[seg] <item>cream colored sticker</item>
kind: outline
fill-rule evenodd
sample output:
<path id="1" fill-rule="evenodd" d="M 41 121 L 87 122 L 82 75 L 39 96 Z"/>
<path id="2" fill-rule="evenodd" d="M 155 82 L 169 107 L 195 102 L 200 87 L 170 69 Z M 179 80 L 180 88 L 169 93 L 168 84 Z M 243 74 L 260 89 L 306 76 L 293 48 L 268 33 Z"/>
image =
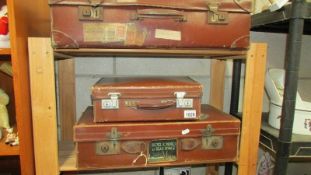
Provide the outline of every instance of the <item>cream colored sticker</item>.
<path id="1" fill-rule="evenodd" d="M 142 28 L 139 28 L 135 25 L 137 24 L 130 23 L 127 27 L 127 31 L 126 38 L 124 44 L 127 45 L 132 45 L 139 46 L 143 45 L 147 36 L 147 30 Z"/>
<path id="2" fill-rule="evenodd" d="M 181 39 L 181 32 L 179 31 L 168 30 L 162 29 L 156 29 L 155 32 L 155 38 L 165 39 L 169 40 L 173 40 L 180 41 Z"/>
<path id="3" fill-rule="evenodd" d="M 117 23 L 86 23 L 82 25 L 84 26 L 83 27 L 84 41 L 87 42 L 101 42 L 105 43 L 114 42 L 121 42 L 125 41 L 127 32 L 127 24 Z"/>

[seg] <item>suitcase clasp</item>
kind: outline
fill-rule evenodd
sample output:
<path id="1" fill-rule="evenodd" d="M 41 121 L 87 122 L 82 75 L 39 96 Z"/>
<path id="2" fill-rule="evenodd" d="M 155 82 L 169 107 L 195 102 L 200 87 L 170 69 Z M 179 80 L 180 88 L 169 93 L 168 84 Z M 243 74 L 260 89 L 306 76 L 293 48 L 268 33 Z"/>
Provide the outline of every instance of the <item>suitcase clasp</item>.
<path id="1" fill-rule="evenodd" d="M 79 19 L 81 20 L 98 21 L 102 20 L 103 18 L 103 8 L 99 6 L 79 6 L 78 9 Z"/>
<path id="2" fill-rule="evenodd" d="M 120 139 L 121 135 L 122 134 L 117 131 L 117 128 L 113 127 L 110 132 L 106 134 L 106 135 L 108 141 L 97 142 L 96 145 L 96 154 L 99 155 L 109 155 L 120 154 L 121 150 L 120 142 L 118 140 Z"/>
<path id="3" fill-rule="evenodd" d="M 202 134 L 204 135 L 202 136 L 208 137 L 212 136 L 212 135 L 214 131 L 214 129 L 209 123 L 205 129 L 204 129 Z"/>
<path id="4" fill-rule="evenodd" d="M 110 140 L 115 141 L 119 140 L 120 136 L 121 138 L 121 133 L 120 133 L 116 130 L 118 129 L 114 127 L 112 128 L 110 133 L 107 133 L 107 138 Z"/>
<path id="5" fill-rule="evenodd" d="M 119 93 L 108 93 L 108 97 L 109 95 L 110 99 L 105 99 L 101 100 L 101 108 L 104 109 L 119 109 L 119 101 L 118 99 L 120 95 L 121 97 L 121 94 Z"/>
<path id="6" fill-rule="evenodd" d="M 209 9 L 208 14 L 208 23 L 211 24 L 228 24 L 228 12 L 219 11 L 219 3 L 215 3 L 217 2 L 213 3 L 208 3 L 208 5 L 207 5 Z"/>
<path id="7" fill-rule="evenodd" d="M 202 137 L 202 149 L 208 150 L 215 149 L 222 149 L 223 147 L 223 136 L 212 136 L 215 130 L 210 124 L 208 125 L 207 125 L 206 129 L 203 130 Z"/>
<path id="8" fill-rule="evenodd" d="M 183 98 L 186 96 L 186 92 L 175 92 L 174 94 L 176 98 L 176 108 L 193 108 L 193 99 L 189 98 Z"/>

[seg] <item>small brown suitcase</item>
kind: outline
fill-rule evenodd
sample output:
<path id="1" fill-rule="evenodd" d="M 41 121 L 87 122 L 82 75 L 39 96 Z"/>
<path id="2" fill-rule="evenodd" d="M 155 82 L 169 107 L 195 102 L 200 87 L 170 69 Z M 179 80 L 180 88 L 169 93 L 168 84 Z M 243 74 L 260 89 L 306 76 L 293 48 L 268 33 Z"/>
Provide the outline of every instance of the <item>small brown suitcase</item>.
<path id="1" fill-rule="evenodd" d="M 249 45 L 251 0 L 50 0 L 52 27 L 52 41 L 54 48 L 213 48 L 246 49 Z"/>
<path id="2" fill-rule="evenodd" d="M 92 108 L 88 108 L 83 114 L 80 120 L 74 127 L 74 139 L 77 149 L 77 164 L 78 168 L 89 169 L 87 168 L 106 169 L 135 168 L 142 167 L 169 166 L 229 162 L 233 162 L 237 161 L 237 157 L 238 143 L 240 131 L 240 121 L 229 115 L 219 111 L 207 105 L 202 107 L 207 118 L 201 121 L 183 122 L 166 122 L 128 123 L 94 123 L 93 120 Z"/>
<path id="3" fill-rule="evenodd" d="M 115 78 L 103 78 L 94 85 L 92 89 L 92 97 L 94 112 L 94 122 L 110 122 L 133 121 L 157 121 L 180 120 L 198 120 L 201 114 L 201 107 L 202 85 L 188 77 L 117 77 Z"/>

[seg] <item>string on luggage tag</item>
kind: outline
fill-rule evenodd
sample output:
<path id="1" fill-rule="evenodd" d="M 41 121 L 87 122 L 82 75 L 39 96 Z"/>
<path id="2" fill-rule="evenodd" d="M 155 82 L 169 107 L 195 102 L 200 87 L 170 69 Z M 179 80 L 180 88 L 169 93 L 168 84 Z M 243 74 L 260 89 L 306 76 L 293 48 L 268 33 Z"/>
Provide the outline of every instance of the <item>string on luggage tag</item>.
<path id="1" fill-rule="evenodd" d="M 145 161 L 144 166 L 147 166 L 147 157 L 144 153 L 143 151 L 133 160 L 132 165 L 134 165 L 140 157 L 143 157 Z"/>
<path id="2" fill-rule="evenodd" d="M 144 148 L 140 150 L 142 150 L 138 156 L 132 161 L 132 165 L 134 165 L 138 160 L 139 159 L 142 157 L 143 157 L 145 161 L 144 166 L 147 166 L 147 159 L 148 161 L 146 154 L 144 154 L 144 152 L 146 149 L 146 145 L 144 142 L 140 145 Z"/>

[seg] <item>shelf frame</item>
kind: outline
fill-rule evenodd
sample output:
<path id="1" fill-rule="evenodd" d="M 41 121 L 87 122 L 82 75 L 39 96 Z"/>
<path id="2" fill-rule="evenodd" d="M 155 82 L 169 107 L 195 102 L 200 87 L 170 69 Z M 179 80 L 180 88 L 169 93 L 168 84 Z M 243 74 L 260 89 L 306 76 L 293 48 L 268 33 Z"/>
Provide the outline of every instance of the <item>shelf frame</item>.
<path id="1" fill-rule="evenodd" d="M 233 59 L 236 58 L 241 59 L 241 56 L 241 55 L 246 55 L 247 51 L 243 50 L 213 49 L 175 49 L 106 49 L 86 48 L 82 48 L 80 49 L 54 49 L 54 55 L 58 58 L 62 59 L 67 58 L 77 57 L 77 56 L 81 57 L 90 56 L 94 57 L 111 56 L 127 56 L 125 57 L 133 56 L 137 56 L 141 57 L 153 55 L 152 56 L 160 57 L 164 56 L 169 57 L 190 58 L 188 57 L 209 58 L 224 57 Z M 244 56 L 242 58 L 246 58 Z"/>
<path id="2" fill-rule="evenodd" d="M 4 139 L 3 139 L 1 140 L 0 141 L 0 156 L 19 156 L 19 146 L 13 146 L 13 147 L 4 143 Z"/>
<path id="3" fill-rule="evenodd" d="M 310 161 L 311 159 L 311 145 L 310 141 L 311 139 L 311 135 L 292 134 L 292 139 L 289 158 L 289 161 L 294 162 L 303 162 Z M 279 134 L 279 129 L 274 128 L 268 124 L 268 113 L 264 113 L 262 118 L 263 118 L 262 124 L 261 127 L 260 142 L 260 146 L 264 149 L 269 152 L 274 156 L 276 156 L 277 151 L 278 147 L 277 146 Z"/>
<path id="4" fill-rule="evenodd" d="M 31 110 L 30 89 L 28 60 L 27 45 L 28 30 L 27 23 L 25 19 L 26 15 L 24 9 L 25 6 L 20 4 L 25 4 L 24 0 L 5 0 L 8 8 L 9 26 L 10 36 L 11 58 L 10 60 L 12 65 L 13 73 L 13 81 L 15 113 L 16 122 L 19 139 L 19 155 L 21 174 L 24 175 L 31 175 L 35 174 L 35 164 L 33 149 L 32 127 L 31 118 L 32 117 Z"/>
<path id="5" fill-rule="evenodd" d="M 0 156 L 19 156 L 19 146 L 10 147 L 10 146 L 5 144 L 3 140 L 1 140 L 0 143 Z"/>
<path id="6" fill-rule="evenodd" d="M 11 55 L 11 49 L 9 48 L 0 48 L 0 56 L 9 55 Z"/>
<path id="7" fill-rule="evenodd" d="M 292 4 L 292 3 L 289 4 L 283 7 L 279 10 L 271 12 L 268 10 L 262 12 L 257 14 L 252 15 L 251 25 L 253 31 L 276 32 L 277 33 L 288 33 L 289 20 L 292 18 L 296 18 L 298 17 L 304 19 L 306 25 L 304 29 L 304 33 L 310 36 L 311 32 L 310 28 L 311 24 L 311 2 L 303 2 L 298 16 L 294 16 L 291 14 Z"/>
<path id="8" fill-rule="evenodd" d="M 66 59 L 80 55 L 76 50 L 53 50 L 51 46 L 51 42 L 50 38 L 29 38 L 28 43 L 29 47 L 30 71 L 33 123 L 36 169 L 36 174 L 55 175 L 61 172 L 59 164 L 60 160 L 58 156 L 57 123 L 55 84 L 55 73 L 54 66 L 55 56 Z M 244 175 L 255 174 L 256 168 L 260 129 L 263 93 L 267 45 L 263 43 L 252 43 L 249 51 L 247 51 L 237 53 L 232 51 L 225 54 L 216 50 L 215 54 L 195 54 L 203 58 L 231 59 L 236 58 L 245 59 L 246 65 L 244 101 L 242 123 L 242 129 L 240 143 L 238 166 L 238 175 Z M 176 53 L 172 50 L 162 50 L 156 54 L 162 56 L 169 54 L 182 56 L 184 54 Z M 104 50 L 100 50 L 98 55 L 106 56 L 113 53 Z M 89 52 L 83 52 L 83 55 L 93 56 L 96 49 Z M 67 168 L 68 171 L 74 171 L 77 169 L 74 164 Z M 140 53 L 143 55 L 155 56 L 154 50 L 147 53 Z M 61 153 L 64 155 L 73 155 L 66 151 Z M 114 55 L 118 55 L 117 50 L 113 50 Z M 134 55 L 142 51 L 135 50 Z M 120 55 L 127 55 L 125 51 Z M 74 116 L 65 116 L 69 118 Z M 48 173 L 45 169 L 49 169 Z"/>
<path id="9" fill-rule="evenodd" d="M 0 156 L 19 156 L 20 152 L 19 151 L 19 146 L 12 146 L 5 144 L 5 138 L 3 137 L 0 141 Z M 3 136 L 6 136 L 7 132 L 3 132 Z M 16 130 L 16 127 L 14 127 L 14 130 Z"/>

